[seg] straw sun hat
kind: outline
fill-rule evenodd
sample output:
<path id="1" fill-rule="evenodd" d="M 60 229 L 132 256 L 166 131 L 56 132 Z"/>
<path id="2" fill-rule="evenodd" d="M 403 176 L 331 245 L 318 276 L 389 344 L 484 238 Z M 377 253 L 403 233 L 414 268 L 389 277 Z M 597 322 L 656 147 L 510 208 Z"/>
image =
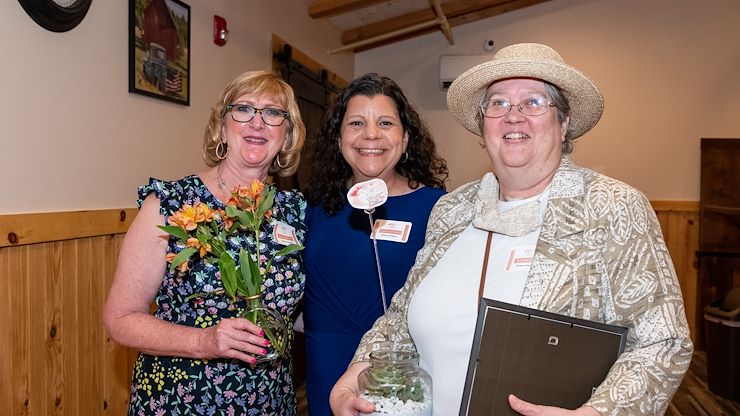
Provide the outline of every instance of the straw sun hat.
<path id="1" fill-rule="evenodd" d="M 533 43 L 523 43 L 508 46 L 499 50 L 490 61 L 478 65 L 468 70 L 458 77 L 450 86 L 447 95 L 448 108 L 454 118 L 469 131 L 479 136 L 481 132 L 477 121 L 482 97 L 489 86 L 495 81 L 510 78 L 534 78 L 549 82 L 560 88 L 571 106 L 569 129 L 574 139 L 584 134 L 597 123 L 603 112 L 603 97 L 597 86 L 591 80 L 578 70 L 566 64 L 555 50 L 545 45 Z"/>

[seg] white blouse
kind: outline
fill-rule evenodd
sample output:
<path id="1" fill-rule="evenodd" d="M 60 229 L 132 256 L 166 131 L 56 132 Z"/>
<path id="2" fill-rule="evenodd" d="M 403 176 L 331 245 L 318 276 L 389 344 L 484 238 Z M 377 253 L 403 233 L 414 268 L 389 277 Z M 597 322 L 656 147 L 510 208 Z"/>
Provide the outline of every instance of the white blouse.
<path id="1" fill-rule="evenodd" d="M 478 293 L 485 247 L 488 232 L 474 227 L 472 223 L 452 244 L 449 249 L 419 285 L 410 303 L 408 311 L 408 322 L 410 334 L 420 355 L 420 365 L 433 377 L 433 416 L 444 416 L 458 413 L 460 409 L 478 311 Z M 535 231 L 520 237 L 511 237 L 493 233 L 483 297 L 519 305 L 539 233 L 539 226 Z M 499 202 L 499 209 L 505 211 L 540 197 L 540 224 L 544 216 L 549 191 L 525 200 Z"/>

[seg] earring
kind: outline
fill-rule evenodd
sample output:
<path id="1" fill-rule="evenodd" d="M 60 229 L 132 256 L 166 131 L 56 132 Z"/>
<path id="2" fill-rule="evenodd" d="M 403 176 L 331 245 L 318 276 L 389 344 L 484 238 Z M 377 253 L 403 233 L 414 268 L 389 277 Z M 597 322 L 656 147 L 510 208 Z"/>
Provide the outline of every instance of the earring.
<path id="1" fill-rule="evenodd" d="M 280 156 L 283 154 L 280 152 L 275 159 L 275 164 L 281 169 L 285 169 L 288 165 L 287 161 L 284 166 L 282 163 L 281 165 Z"/>
<path id="2" fill-rule="evenodd" d="M 407 162 L 409 157 L 408 152 L 409 151 L 404 151 L 402 158 L 400 162 L 403 163 Z"/>
<path id="3" fill-rule="evenodd" d="M 215 152 L 216 157 L 220 160 L 224 160 L 225 159 L 228 152 L 228 148 L 226 144 L 224 142 L 220 141 L 219 142 L 216 147 Z"/>

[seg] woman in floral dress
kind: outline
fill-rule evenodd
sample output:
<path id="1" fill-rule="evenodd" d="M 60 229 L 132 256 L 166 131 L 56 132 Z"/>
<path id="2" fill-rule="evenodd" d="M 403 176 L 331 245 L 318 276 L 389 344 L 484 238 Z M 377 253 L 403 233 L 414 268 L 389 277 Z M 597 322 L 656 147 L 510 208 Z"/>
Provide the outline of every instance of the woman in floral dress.
<path id="1" fill-rule="evenodd" d="M 251 184 L 255 179 L 265 182 L 269 174 L 287 176 L 295 172 L 305 135 L 305 130 L 292 89 L 275 74 L 263 71 L 243 73 L 229 84 L 212 110 L 203 143 L 204 158 L 208 168 L 203 172 L 174 181 L 152 179 L 138 190 L 140 211 L 129 229 L 121 250 L 115 277 L 104 311 L 105 325 L 112 338 L 120 344 L 141 350 L 134 367 L 129 415 L 225 414 L 230 415 L 296 415 L 290 354 L 258 365 L 256 358 L 265 354 L 269 341 L 260 327 L 236 315 L 245 305 L 243 301 L 233 302 L 224 291 L 217 265 L 196 255 L 180 267 L 170 271 L 168 261 L 185 248 L 157 226 L 166 224 L 183 206 L 203 203 L 213 210 L 223 209 L 237 186 Z M 305 236 L 305 199 L 298 191 L 278 191 L 271 214 L 263 223 L 259 237 L 260 264 L 290 243 L 302 244 Z M 300 251 L 283 256 L 277 256 L 262 280 L 262 302 L 280 312 L 287 323 L 303 294 L 305 277 Z M 229 252 L 236 259 L 241 248 L 253 253 L 256 247 L 254 234 L 244 232 L 229 237 L 226 245 Z M 275 237 L 277 228 L 289 238 Z M 151 304 L 156 302 L 156 309 L 151 313 Z"/>

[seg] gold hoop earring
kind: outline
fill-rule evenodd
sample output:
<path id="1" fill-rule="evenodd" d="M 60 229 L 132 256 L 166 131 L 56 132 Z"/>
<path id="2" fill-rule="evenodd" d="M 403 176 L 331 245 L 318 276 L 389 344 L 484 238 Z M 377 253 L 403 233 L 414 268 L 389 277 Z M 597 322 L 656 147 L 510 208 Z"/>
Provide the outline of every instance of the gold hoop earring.
<path id="1" fill-rule="evenodd" d="M 215 152 L 216 157 L 220 160 L 224 160 L 225 159 L 228 152 L 228 148 L 226 144 L 224 142 L 220 141 L 219 141 L 216 147 Z"/>
<path id="2" fill-rule="evenodd" d="M 288 165 L 287 161 L 284 166 L 280 161 L 280 156 L 282 155 L 281 151 L 276 157 L 275 159 L 275 163 L 277 167 L 281 169 L 285 169 Z"/>

